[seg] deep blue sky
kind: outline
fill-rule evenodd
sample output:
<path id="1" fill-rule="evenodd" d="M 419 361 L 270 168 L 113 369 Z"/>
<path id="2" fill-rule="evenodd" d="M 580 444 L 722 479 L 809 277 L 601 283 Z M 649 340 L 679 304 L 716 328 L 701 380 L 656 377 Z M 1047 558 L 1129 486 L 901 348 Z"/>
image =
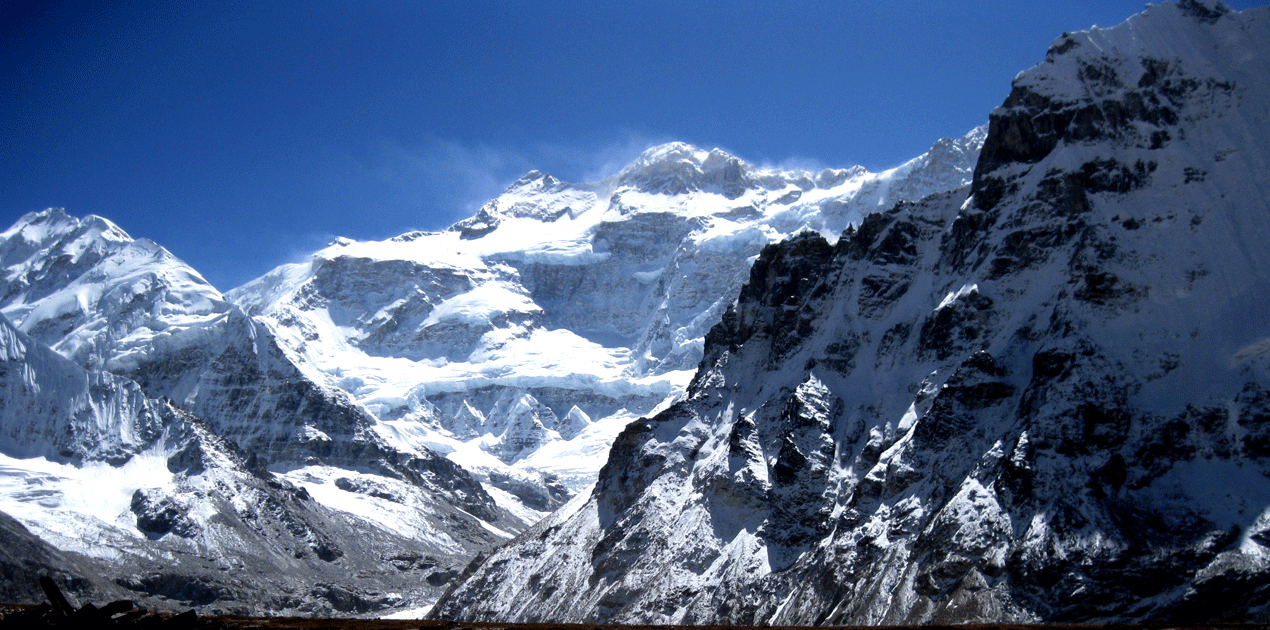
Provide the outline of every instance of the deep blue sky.
<path id="1" fill-rule="evenodd" d="M 550 2 L 232 1 L 0 3 L 0 224 L 7 226 L 26 212 L 51 206 L 112 219 L 136 237 L 150 237 L 193 265 L 223 291 L 321 247 L 335 235 L 383 239 L 411 229 L 436 230 L 465 217 L 525 171 L 537 168 L 575 182 L 610 174 L 649 145 L 674 139 L 724 149 L 750 162 L 886 169 L 923 152 L 939 137 L 960 135 L 982 122 L 1007 94 L 1014 74 L 1037 63 L 1061 31 L 1115 25 L 1144 7 L 1142 0 L 809 2 L 712 1 Z M 1240 10 L 1261 2 L 1228 2 Z"/>

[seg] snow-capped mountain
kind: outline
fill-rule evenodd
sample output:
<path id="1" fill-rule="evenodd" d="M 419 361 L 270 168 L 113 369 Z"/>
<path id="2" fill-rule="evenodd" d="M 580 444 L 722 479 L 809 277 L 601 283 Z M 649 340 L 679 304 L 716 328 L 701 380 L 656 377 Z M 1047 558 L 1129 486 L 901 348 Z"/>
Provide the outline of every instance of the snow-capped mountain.
<path id="1" fill-rule="evenodd" d="M 103 370 L 137 381 L 149 397 L 167 398 L 205 419 L 221 434 L 268 461 L 280 465 L 298 463 L 316 455 L 329 463 L 365 464 L 365 451 L 380 448 L 369 428 L 375 422 L 338 390 L 320 387 L 300 371 L 269 334 L 229 303 L 194 270 L 151 241 L 133 238 L 106 219 L 93 216 L 80 220 L 55 209 L 29 214 L 0 236 L 0 259 L 7 272 L 0 289 L 0 310 L 24 332 L 90 371 Z"/>
<path id="2" fill-rule="evenodd" d="M 751 262 L 765 245 L 807 229 L 834 234 L 869 211 L 968 183 L 986 130 L 976 129 L 963 138 L 941 140 L 925 155 L 878 175 L 859 168 L 807 172 L 757 168 L 719 150 L 707 151 L 679 142 L 651 148 L 618 174 L 597 183 L 573 184 L 531 171 L 465 221 L 442 233 L 408 233 L 380 243 L 337 240 L 306 263 L 281 267 L 227 295 L 263 325 L 315 380 L 346 392 L 379 420 L 374 430 L 388 443 L 404 451 L 435 449 L 477 474 L 494 495 L 533 518 L 592 484 L 614 437 L 626 424 L 681 395 L 700 359 L 704 335 L 735 297 Z"/>
<path id="3" fill-rule="evenodd" d="M 993 112 L 972 185 L 871 213 L 833 242 L 814 232 L 763 248 L 737 298 L 705 336 L 703 358 L 683 400 L 622 430 L 594 486 L 472 568 L 433 610 L 438 618 L 499 622 L 827 625 L 1029 621 L 1267 621 L 1270 612 L 1270 248 L 1270 8 L 1235 13 L 1219 3 L 1185 0 L 1151 7 L 1117 27 L 1062 35 L 1038 66 L 1019 75 L 1006 102 Z M 700 180 L 653 168 L 636 194 L 710 188 L 723 198 L 745 196 L 744 174 L 702 161 Z M 466 227 L 474 235 L 498 227 L 493 210 Z M 636 374 L 657 374 L 660 364 L 636 359 Z"/>
<path id="4" fill-rule="evenodd" d="M 427 450 L 397 451 L 371 430 L 376 420 L 339 390 L 325 387 L 307 377 L 268 332 L 223 298 L 195 272 L 156 244 L 132 238 L 102 217 L 74 218 L 54 209 L 28 215 L 0 236 L 0 258 L 5 264 L 0 303 L 0 404 L 0 507 L 36 535 L 65 551 L 112 563 L 114 575 L 142 576 L 124 586 L 141 597 L 161 597 L 186 605 L 244 611 L 363 611 L 426 604 L 472 555 L 499 542 L 529 523 L 500 508 L 475 479 L 454 463 Z M 240 575 L 244 573 L 289 575 L 280 582 Z M 351 571 L 364 576 L 354 584 L 344 584 Z"/>

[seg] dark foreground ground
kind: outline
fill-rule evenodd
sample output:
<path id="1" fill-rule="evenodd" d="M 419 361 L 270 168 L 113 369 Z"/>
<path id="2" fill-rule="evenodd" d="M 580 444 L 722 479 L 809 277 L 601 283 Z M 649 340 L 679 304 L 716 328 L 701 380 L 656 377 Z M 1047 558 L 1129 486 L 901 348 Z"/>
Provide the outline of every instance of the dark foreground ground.
<path id="1" fill-rule="evenodd" d="M 0 630 L 20 630 L 26 628 L 70 628 L 88 630 L 99 628 L 121 628 L 171 630 L 216 629 L 254 629 L 441 630 L 665 630 L 667 626 L 613 626 L 590 624 L 509 624 L 411 620 L 332 619 L 284 617 L 199 616 L 192 610 L 181 613 L 153 612 L 137 606 L 130 600 L 118 600 L 99 606 L 90 602 L 75 609 L 52 579 L 44 575 L 38 582 L 48 600 L 38 605 L 0 604 Z M 1250 630 L 1270 629 L 1266 624 L 1110 624 L 1100 626 L 1080 625 L 1003 625 L 956 625 L 957 630 Z M 695 626 L 693 630 L 742 630 L 733 626 Z M 893 626 L 895 630 L 910 628 L 917 630 L 944 630 L 938 626 Z M 796 630 L 773 626 L 777 630 Z"/>
<path id="2" fill-rule="evenodd" d="M 511 624 L 405 620 L 348 619 L 327 619 L 287 617 L 197 616 L 192 611 L 183 614 L 155 613 L 129 607 L 124 611 L 122 604 L 99 607 L 88 605 L 70 612 L 54 610 L 51 605 L 0 605 L 0 628 L 6 630 L 28 628 L 153 628 L 157 630 L 197 629 L 226 630 L 268 629 L 421 630 L 667 630 L 667 626 L 611 626 L 588 624 Z M 987 624 L 956 626 L 891 626 L 888 630 L 1269 630 L 1270 624 L 1165 624 L 1049 625 Z M 695 626 L 692 630 L 750 630 L 733 626 Z M 832 628 L 832 630 L 878 630 L 874 627 Z M 773 630 L 807 630 L 803 628 L 769 627 Z"/>

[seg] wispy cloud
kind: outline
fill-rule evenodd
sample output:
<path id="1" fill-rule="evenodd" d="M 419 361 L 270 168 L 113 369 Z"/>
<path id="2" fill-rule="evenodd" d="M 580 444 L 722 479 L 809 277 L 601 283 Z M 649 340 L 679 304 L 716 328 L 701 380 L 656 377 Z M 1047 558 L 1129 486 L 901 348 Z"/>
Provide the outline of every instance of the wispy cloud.
<path id="1" fill-rule="evenodd" d="M 594 143 L 574 144 L 544 144 L 536 147 L 536 152 L 547 161 L 553 163 L 561 171 L 559 178 L 588 182 L 601 180 L 614 175 L 649 148 L 675 140 L 667 136 L 626 130 L 618 133 L 614 138 Z"/>
<path id="2" fill-rule="evenodd" d="M 534 167 L 532 156 L 511 149 L 439 138 L 428 138 L 411 147 L 397 142 L 383 142 L 370 173 L 389 190 L 399 203 L 409 206 L 425 208 L 432 214 L 454 220 L 468 216 L 486 201 L 498 195 L 511 182 Z"/>
<path id="3" fill-rule="evenodd" d="M 775 162 L 767 161 L 760 162 L 759 167 L 767 169 L 774 169 L 784 171 L 800 171 L 819 172 L 830 167 L 822 162 L 813 158 L 795 157 L 788 157 Z"/>
<path id="4" fill-rule="evenodd" d="M 379 199 L 375 205 L 385 213 L 423 215 L 421 229 L 437 229 L 471 215 L 482 205 L 502 192 L 508 185 L 532 169 L 547 172 L 563 180 L 577 182 L 597 181 L 616 174 L 645 150 L 671 139 L 650 134 L 624 131 L 604 141 L 544 143 L 521 147 L 502 146 L 429 136 L 413 143 L 385 140 L 369 155 L 358 161 L 359 187 L 371 188 Z"/>

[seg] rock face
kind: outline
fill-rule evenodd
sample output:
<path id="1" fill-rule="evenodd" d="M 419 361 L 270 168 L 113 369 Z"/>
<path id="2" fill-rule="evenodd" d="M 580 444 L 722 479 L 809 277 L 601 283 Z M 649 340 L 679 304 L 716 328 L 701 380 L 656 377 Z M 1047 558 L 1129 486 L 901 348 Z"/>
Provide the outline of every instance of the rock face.
<path id="1" fill-rule="evenodd" d="M 630 423 L 616 438 L 592 494 L 579 496 L 484 560 L 433 608 L 436 618 L 502 622 L 829 625 L 1050 621 L 1270 621 L 1270 320 L 1264 307 L 1270 275 L 1270 117 L 1270 9 L 1244 11 L 1192 1 L 1150 7 L 1118 27 L 1061 36 L 1040 65 L 1018 76 L 1006 104 L 994 111 L 972 185 L 870 214 L 833 243 L 809 233 L 763 249 L 736 301 L 705 336 L 702 362 L 683 399 L 656 415 Z M 649 186 L 670 190 L 689 186 L 677 172 L 660 170 Z M 739 179 L 722 165 L 708 181 L 727 194 Z"/>
<path id="2" fill-rule="evenodd" d="M 16 330 L 4 316 L 0 314 L 0 392 L 0 448 L 5 454 L 19 458 L 86 459 L 122 463 L 154 443 L 162 431 L 161 408 L 148 400 L 137 384 L 107 373 L 88 373 L 60 355 Z"/>
<path id="3" fill-rule="evenodd" d="M 498 486 L 498 479 L 557 480 L 573 493 L 591 486 L 612 438 L 629 422 L 680 395 L 700 359 L 704 335 L 734 297 L 762 246 L 805 229 L 834 234 L 875 208 L 968 184 L 984 131 L 978 128 L 963 138 L 942 140 L 927 154 L 879 175 L 860 168 L 812 172 L 759 169 L 719 150 L 707 151 L 679 142 L 650 149 L 620 173 L 600 182 L 572 184 L 538 172 L 529 173 L 471 217 L 442 233 L 408 233 L 387 241 L 360 243 L 341 238 L 306 263 L 282 267 L 228 294 L 309 374 L 332 390 L 342 390 L 376 417 L 379 437 L 403 452 L 436 449 L 473 472 L 508 506 L 536 517 L 544 515 L 541 495 L 524 484 Z M 557 508 L 568 493 L 552 499 L 544 508 Z"/>
<path id="4" fill-rule="evenodd" d="M 9 515 L 0 513 L 0 579 L 0 598 L 7 603 L 38 604 L 46 602 L 47 598 L 38 581 L 43 576 L 51 576 L 63 592 L 74 600 L 73 605 L 79 602 L 114 600 L 126 597 L 125 590 L 97 574 L 93 562 L 55 548 L 31 533 Z"/>

